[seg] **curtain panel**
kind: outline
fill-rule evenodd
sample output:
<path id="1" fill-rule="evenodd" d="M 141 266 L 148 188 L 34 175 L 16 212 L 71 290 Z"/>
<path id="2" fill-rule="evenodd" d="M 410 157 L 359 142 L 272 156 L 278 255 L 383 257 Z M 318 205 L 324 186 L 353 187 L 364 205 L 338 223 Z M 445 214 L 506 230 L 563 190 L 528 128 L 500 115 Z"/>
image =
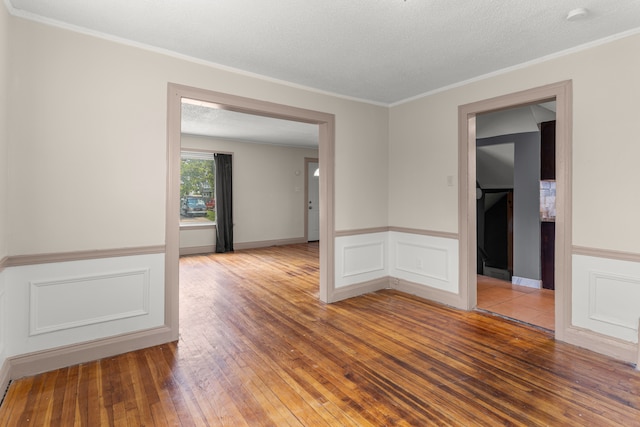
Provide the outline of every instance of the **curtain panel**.
<path id="1" fill-rule="evenodd" d="M 221 253 L 233 251 L 233 214 L 232 191 L 232 155 L 215 153 L 214 157 L 215 165 L 216 222 L 216 252 Z"/>

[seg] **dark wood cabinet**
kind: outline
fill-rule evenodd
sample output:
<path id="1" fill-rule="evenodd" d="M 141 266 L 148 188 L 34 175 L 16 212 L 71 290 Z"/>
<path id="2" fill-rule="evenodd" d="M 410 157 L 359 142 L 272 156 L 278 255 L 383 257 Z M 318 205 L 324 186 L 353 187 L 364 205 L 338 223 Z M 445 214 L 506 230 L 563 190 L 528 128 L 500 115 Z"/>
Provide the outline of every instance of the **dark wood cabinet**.
<path id="1" fill-rule="evenodd" d="M 553 221 L 541 221 L 541 273 L 542 287 L 545 289 L 555 289 L 555 222 Z M 556 122 L 554 121 L 540 123 L 541 139 L 541 151 L 540 162 L 541 168 L 540 172 L 541 180 L 556 180 Z"/>
<path id="2" fill-rule="evenodd" d="M 556 131 L 556 122 L 554 121 L 543 122 L 540 124 L 541 140 L 541 180 L 556 180 L 556 143 L 555 139 Z"/>
<path id="3" fill-rule="evenodd" d="M 555 265 L 554 261 L 555 253 L 555 222 L 545 221 L 541 223 L 541 272 L 542 288 L 554 290 L 555 286 L 554 275 Z"/>

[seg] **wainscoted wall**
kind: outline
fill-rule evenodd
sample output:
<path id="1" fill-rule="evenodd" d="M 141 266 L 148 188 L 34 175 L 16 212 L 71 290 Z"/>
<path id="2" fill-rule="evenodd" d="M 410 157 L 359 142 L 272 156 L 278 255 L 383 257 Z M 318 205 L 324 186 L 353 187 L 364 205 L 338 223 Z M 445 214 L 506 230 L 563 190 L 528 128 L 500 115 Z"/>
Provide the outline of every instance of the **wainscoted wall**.
<path id="1" fill-rule="evenodd" d="M 640 262 L 573 254 L 573 277 L 572 324 L 577 327 L 584 328 L 605 335 L 634 343 L 638 343 L 638 324 L 640 317 Z"/>
<path id="2" fill-rule="evenodd" d="M 389 237 L 390 276 L 410 283 L 414 285 L 421 285 L 456 294 L 459 294 L 458 249 L 457 239 L 452 239 L 427 235 L 398 232 L 391 231 Z"/>
<path id="3" fill-rule="evenodd" d="M 2 312 L 10 328 L 6 328 L 6 353 L 8 357 L 26 354 L 162 326 L 164 322 L 164 253 L 140 255 L 10 267 L 5 270 L 5 308 Z"/>
<path id="4" fill-rule="evenodd" d="M 4 284 L 5 280 L 5 273 L 0 266 L 0 400 L 8 384 L 9 380 L 9 368 L 8 363 L 6 363 L 6 323 L 6 312 L 7 314 L 6 305 L 5 288 Z"/>
<path id="5" fill-rule="evenodd" d="M 337 237 L 335 241 L 335 276 L 336 274 L 335 286 L 336 290 L 347 287 L 351 285 L 369 282 L 388 277 L 389 273 L 388 262 L 388 232 L 377 232 L 375 233 L 361 234 Z"/>
<path id="6" fill-rule="evenodd" d="M 458 268 L 458 244 L 457 239 L 421 234 L 391 231 L 347 235 L 341 235 L 336 238 L 335 251 L 335 301 L 362 293 L 391 287 L 437 301 L 449 304 L 456 298 L 459 291 Z"/>
<path id="7" fill-rule="evenodd" d="M 385 288 L 392 288 L 441 303 L 459 307 L 466 296 L 465 283 L 461 284 L 459 277 L 459 252 L 457 235 L 408 230 L 376 229 L 372 233 L 365 230 L 338 233 L 336 240 L 335 262 L 336 286 L 332 302 Z M 638 347 L 640 308 L 640 255 L 574 247 L 572 271 L 572 288 L 568 296 L 572 304 L 565 303 L 561 309 L 565 313 L 571 313 L 572 317 L 566 321 L 567 327 L 559 334 L 559 339 L 627 362 L 640 364 L 640 352 Z"/>
<path id="8" fill-rule="evenodd" d="M 6 304 L 4 280 L 5 280 L 5 275 L 4 271 L 0 271 L 0 365 L 1 367 L 5 357 L 5 347 L 6 339 L 5 341 L 6 331 Z"/>
<path id="9" fill-rule="evenodd" d="M 336 284 L 333 301 L 387 288 L 392 288 L 451 306 L 460 306 L 460 302 L 465 296 L 465 290 L 459 279 L 459 252 L 457 236 L 437 233 L 376 229 L 375 232 L 359 231 L 338 233 L 336 240 L 335 262 Z M 640 255 L 574 247 L 572 271 L 572 288 L 568 297 L 572 302 L 560 309 L 565 313 L 571 313 L 572 318 L 567 320 L 565 330 L 561 331 L 559 339 L 631 363 L 640 363 L 640 352 L 638 347 L 640 308 Z"/>

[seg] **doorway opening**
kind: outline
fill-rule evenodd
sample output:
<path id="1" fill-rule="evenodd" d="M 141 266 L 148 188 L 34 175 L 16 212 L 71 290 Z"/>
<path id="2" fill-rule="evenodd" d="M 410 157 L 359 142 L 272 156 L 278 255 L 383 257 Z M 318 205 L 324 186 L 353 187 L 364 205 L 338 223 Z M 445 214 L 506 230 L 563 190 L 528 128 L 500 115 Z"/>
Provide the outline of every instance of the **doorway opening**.
<path id="1" fill-rule="evenodd" d="M 320 166 L 317 158 L 305 158 L 305 203 L 304 208 L 305 216 L 305 234 L 307 242 L 317 242 L 320 238 L 320 230 L 319 226 L 320 216 L 319 186 Z"/>
<path id="2" fill-rule="evenodd" d="M 554 268 L 555 288 L 555 309 L 554 330 L 556 339 L 563 340 L 566 330 L 571 324 L 571 172 L 572 87 L 571 81 L 566 81 L 459 106 L 459 238 L 460 296 L 463 306 L 469 309 L 475 309 L 478 303 L 477 286 L 478 253 L 477 236 L 477 204 L 476 159 L 477 115 L 504 110 L 515 107 L 532 105 L 556 100 L 556 215 Z"/>
<path id="3" fill-rule="evenodd" d="M 169 328 L 172 339 L 177 340 L 179 335 L 179 215 L 180 181 L 180 168 L 182 99 L 187 99 L 200 101 L 215 105 L 220 109 L 253 115 L 313 124 L 318 126 L 318 160 L 322 167 L 322 173 L 319 177 L 319 251 L 320 271 L 319 298 L 324 302 L 332 302 L 334 291 L 334 243 L 332 238 L 334 231 L 333 207 L 334 203 L 334 141 L 335 117 L 331 114 L 309 110 L 180 85 L 170 83 L 168 87 L 167 148 L 167 180 L 165 274 L 165 326 Z"/>
<path id="4" fill-rule="evenodd" d="M 550 195 L 542 199 L 543 183 L 549 194 L 551 183 L 555 192 L 555 132 L 556 106 L 554 101 L 515 107 L 476 115 L 476 196 L 477 258 L 477 308 L 549 330 L 555 329 L 553 262 L 555 199 Z"/>

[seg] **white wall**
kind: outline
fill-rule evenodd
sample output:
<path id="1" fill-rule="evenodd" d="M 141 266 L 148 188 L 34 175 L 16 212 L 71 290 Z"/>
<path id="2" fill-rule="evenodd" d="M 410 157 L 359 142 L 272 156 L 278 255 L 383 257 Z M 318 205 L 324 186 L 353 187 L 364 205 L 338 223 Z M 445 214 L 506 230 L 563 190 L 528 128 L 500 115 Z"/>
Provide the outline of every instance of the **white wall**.
<path id="1" fill-rule="evenodd" d="M 8 179 L 0 178 L 0 193 L 5 182 L 12 182 L 2 206 L 8 206 L 6 226 L 0 225 L 0 234 L 12 230 L 0 243 L 10 257 L 76 252 L 160 247 L 165 244 L 165 225 L 167 138 L 167 86 L 170 82 L 334 114 L 336 118 L 335 141 L 335 227 L 345 229 L 387 226 L 387 172 L 386 168 L 388 119 L 387 108 L 300 89 L 223 70 L 202 64 L 10 16 L 9 25 L 13 47 L 8 58 L 0 50 L 0 71 L 9 66 L 12 78 L 7 98 L 2 97 L 2 111 L 8 111 L 8 143 L 2 142 L 0 153 L 9 150 Z M 10 267 L 4 271 L 5 302 L 12 327 L 5 344 L 10 356 L 163 326 L 164 314 L 158 306 L 163 300 L 164 258 L 159 254 Z M 253 227 L 251 218 L 239 214 L 237 236 L 240 241 L 302 234 L 300 219 L 292 220 L 294 226 Z M 146 283 L 140 274 L 117 276 L 124 271 L 149 269 L 149 313 L 128 317 L 139 308 L 125 305 Z M 257 194 L 251 208 L 258 206 L 272 219 L 282 207 L 281 195 L 272 195 L 269 201 Z M 98 317 L 85 313 L 83 307 L 95 307 L 95 294 L 112 298 Z M 288 170 L 279 178 L 295 189 L 294 171 Z M 30 300 L 33 288 L 48 290 L 46 298 Z M 59 301 L 65 310 L 57 310 L 46 301 Z M 238 185 L 257 184 L 245 182 L 238 176 Z M 6 216 L 0 208 L 0 220 Z"/>
<path id="2" fill-rule="evenodd" d="M 640 177 L 637 161 L 640 156 L 640 146 L 637 142 L 637 120 L 640 95 L 640 56 L 635 54 L 640 48 L 640 35 L 636 34 L 621 39 L 461 86 L 395 106 L 390 109 L 389 220 L 391 226 L 458 233 L 457 185 L 447 186 L 446 176 L 457 176 L 458 106 L 569 79 L 573 81 L 573 108 L 572 245 L 603 253 L 598 259 L 604 259 L 614 252 L 622 252 L 627 258 L 640 259 L 640 201 L 636 187 Z M 572 300 L 576 303 L 590 298 L 591 304 L 627 307 L 628 290 L 639 282 L 638 262 L 628 261 L 636 267 L 628 269 L 627 286 L 619 286 L 610 280 L 600 281 L 597 293 L 588 295 L 587 263 L 577 262 L 573 263 Z M 575 307 L 572 324 L 615 337 L 624 337 L 632 343 L 638 338 L 620 325 L 596 329 L 583 308 Z M 616 275 L 618 264 L 603 262 L 601 268 L 605 276 Z M 640 318 L 640 308 L 637 304 L 624 313 L 627 318 Z"/>
<path id="3" fill-rule="evenodd" d="M 632 197 L 634 184 L 640 181 L 640 170 L 635 163 L 640 154 L 640 144 L 635 144 L 637 130 L 635 125 L 640 86 L 636 77 L 640 69 L 640 56 L 632 54 L 640 48 L 640 34 L 452 89 L 392 107 L 390 111 L 390 186 L 389 223 L 395 226 L 453 232 L 457 232 L 457 185 L 447 187 L 446 176 L 457 176 L 457 107 L 461 105 L 568 79 L 573 80 L 573 243 L 582 246 L 640 253 L 640 222 L 636 220 L 640 211 L 640 199 Z M 597 209 L 594 209 L 594 194 L 598 195 Z M 602 218 L 609 218 L 604 228 Z"/>
<path id="4" fill-rule="evenodd" d="M 8 105 L 6 101 L 8 92 L 9 66 L 9 19 L 4 2 L 0 7 L 0 393 L 4 392 L 2 368 L 6 358 L 5 343 L 6 316 L 5 303 L 5 275 L 2 269 L 2 264 L 8 254 L 7 218 L 8 152 L 8 126 L 7 117 Z"/>
<path id="5" fill-rule="evenodd" d="M 179 241 L 180 255 L 202 254 L 214 252 L 215 250 L 216 236 L 216 228 L 214 224 L 210 226 L 183 226 L 180 228 Z"/>
<path id="6" fill-rule="evenodd" d="M 458 230 L 457 205 L 457 106 L 566 79 L 573 79 L 573 245 L 640 254 L 640 199 L 636 198 L 635 184 L 640 181 L 640 144 L 635 144 L 640 66 L 640 34 L 627 38 L 404 103 L 389 109 L 279 84 L 13 17 L 8 20 L 13 45 L 8 58 L 0 52 L 0 70 L 10 67 L 11 84 L 0 112 L 8 111 L 8 182 L 17 183 L 8 188 L 6 224 L 0 226 L 0 233 L 12 230 L 5 243 L 0 243 L 9 256 L 164 245 L 165 239 L 167 82 L 171 82 L 336 114 L 335 176 L 335 228 L 339 231 L 390 226 L 455 234 Z M 29 338 L 25 314 L 12 314 L 20 332 L 11 334 L 6 345 L 12 354 L 75 342 L 157 324 L 158 318 L 124 327 L 117 322 L 56 331 L 61 340 Z M 5 269 L 6 306 L 26 307 L 25 295 L 32 282 L 71 278 L 71 269 L 55 264 Z M 83 264 L 85 282 L 94 283 L 90 278 L 143 264 L 151 266 L 151 276 L 157 279 L 164 266 L 135 256 L 119 265 L 103 266 L 100 260 Z M 624 291 L 606 282 L 601 289 L 611 306 L 625 301 Z M 574 300 L 583 296 L 580 266 L 574 265 Z M 26 210 L 19 207 L 31 204 L 36 193 L 39 209 Z M 161 293 L 151 285 L 151 300 L 158 301 Z M 401 265 L 412 262 L 409 258 L 396 261 Z M 457 265 L 456 255 L 447 260 Z M 115 303 L 113 313 L 123 310 Z M 9 39 L 0 32 L 0 42 Z M 75 321 L 84 318 L 76 311 Z M 55 296 L 59 299 L 70 287 Z"/>
<path id="7" fill-rule="evenodd" d="M 12 35 L 17 45 L 12 62 L 17 75 L 11 89 L 11 151 L 10 180 L 21 184 L 10 189 L 9 206 L 20 206 L 29 201 L 34 192 L 40 194 L 39 205 L 48 207 L 44 216 L 37 210 L 12 209 L 9 213 L 12 234 L 10 249 L 12 255 L 163 244 L 166 167 L 166 109 L 167 83 L 172 82 L 336 114 L 336 228 L 385 226 L 387 222 L 386 197 L 387 112 L 386 108 L 301 90 L 114 43 L 12 17 L 15 25 Z M 136 216 L 135 212 L 155 212 Z"/>
<path id="8" fill-rule="evenodd" d="M 7 101 L 9 78 L 9 18 L 4 3 L 0 7 L 0 115 L 0 261 L 8 255 L 7 218 L 8 153 L 8 123 L 7 119 L 8 105 Z"/>
<path id="9" fill-rule="evenodd" d="M 283 146 L 221 140 L 190 135 L 182 135 L 182 149 L 197 149 L 233 153 L 234 244 L 253 243 L 304 238 L 305 190 L 305 158 L 318 158 L 318 150 Z M 183 247 L 182 236 L 193 240 L 193 236 L 187 237 L 185 232 L 181 232 L 181 247 Z"/>

